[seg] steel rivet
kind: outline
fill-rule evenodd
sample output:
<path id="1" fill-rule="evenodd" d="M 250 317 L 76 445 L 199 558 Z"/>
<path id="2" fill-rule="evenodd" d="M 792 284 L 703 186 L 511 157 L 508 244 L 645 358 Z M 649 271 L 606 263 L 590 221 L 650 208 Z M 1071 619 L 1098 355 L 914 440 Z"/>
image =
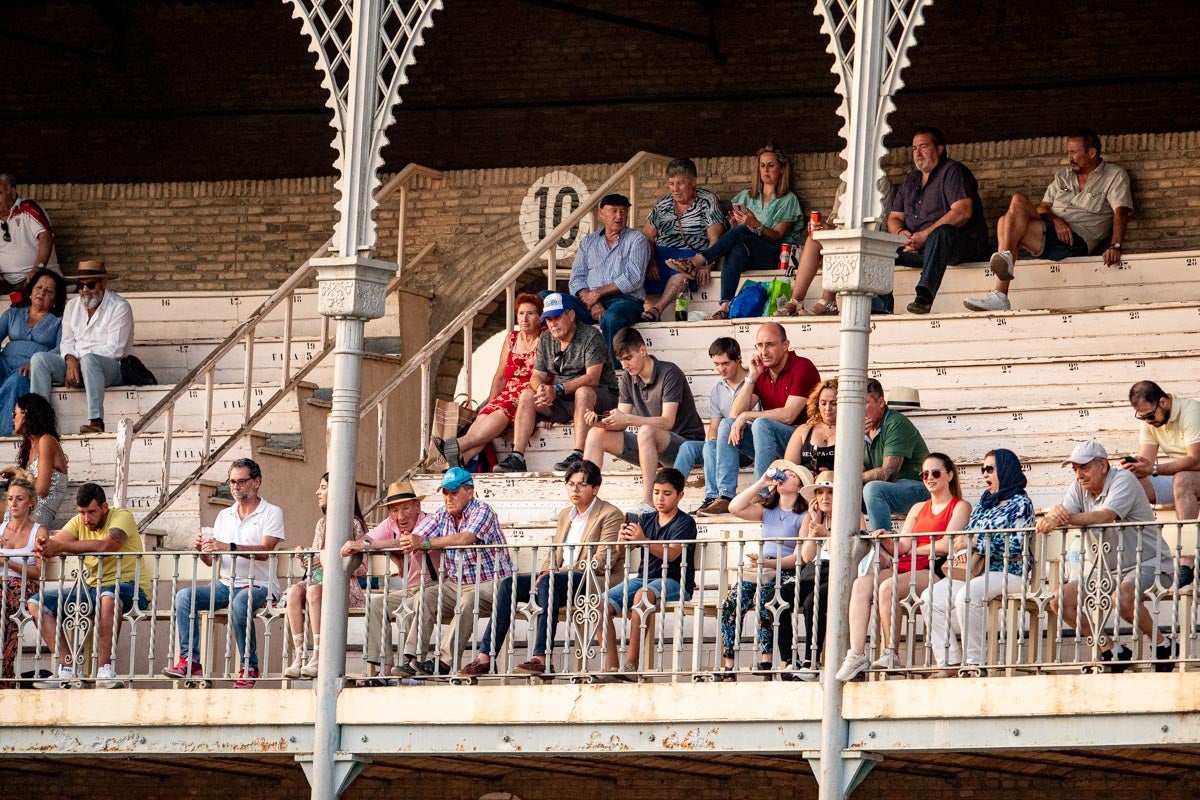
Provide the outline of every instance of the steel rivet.
<path id="1" fill-rule="evenodd" d="M 364 743 L 366 743 L 368 741 L 368 737 L 367 735 L 363 735 L 360 740 Z"/>
<path id="2" fill-rule="evenodd" d="M 1160 730 L 1164 733 L 1167 733 L 1169 729 L 1167 725 L 1163 725 Z"/>
<path id="3" fill-rule="evenodd" d="M 655 735 L 651 733 L 647 736 L 647 740 L 651 742 L 655 741 Z"/>
<path id="4" fill-rule="evenodd" d="M 804 737 L 804 733 L 803 732 L 799 732 L 796 738 L 801 741 Z"/>
<path id="5" fill-rule="evenodd" d="M 876 737 L 876 733 L 873 731 L 868 732 L 868 737 L 872 739 Z"/>
<path id="6" fill-rule="evenodd" d="M 291 743 L 294 744 L 297 742 L 297 738 L 294 736 L 290 736 L 288 740 L 290 744 Z"/>
<path id="7" fill-rule="evenodd" d="M 509 743 L 512 741 L 511 736 L 507 735 L 503 736 L 502 742 Z"/>
<path id="8" fill-rule="evenodd" d="M 1013 733 L 1014 736 L 1018 736 L 1021 734 L 1020 733 L 1019 729 L 1013 729 L 1012 733 Z"/>

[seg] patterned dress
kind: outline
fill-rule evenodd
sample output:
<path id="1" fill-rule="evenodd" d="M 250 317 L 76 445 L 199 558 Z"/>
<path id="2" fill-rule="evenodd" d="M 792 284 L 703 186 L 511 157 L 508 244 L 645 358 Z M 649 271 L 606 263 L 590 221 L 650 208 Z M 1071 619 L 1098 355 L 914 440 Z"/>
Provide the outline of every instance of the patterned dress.
<path id="1" fill-rule="evenodd" d="M 520 330 L 513 330 L 508 337 L 509 352 L 504 371 L 505 385 L 498 394 L 479 410 L 480 415 L 499 411 L 507 417 L 510 423 L 514 421 L 519 397 L 530 381 L 532 374 L 537 350 L 536 346 L 528 352 L 520 353 L 516 348 Z"/>
<path id="2" fill-rule="evenodd" d="M 349 584 L 349 609 L 363 608 L 366 603 L 363 587 L 358 578 L 366 577 L 369 566 L 365 558 L 363 562 L 350 577 Z M 323 581 L 323 569 L 321 565 L 320 554 L 305 558 L 309 576 L 301 585 L 320 585 Z M 311 548 L 319 552 L 323 550 L 325 530 L 325 518 L 323 517 L 317 521 L 313 542 Z M 358 519 L 354 519 L 352 523 L 351 539 L 355 542 L 366 537 L 366 529 Z"/>

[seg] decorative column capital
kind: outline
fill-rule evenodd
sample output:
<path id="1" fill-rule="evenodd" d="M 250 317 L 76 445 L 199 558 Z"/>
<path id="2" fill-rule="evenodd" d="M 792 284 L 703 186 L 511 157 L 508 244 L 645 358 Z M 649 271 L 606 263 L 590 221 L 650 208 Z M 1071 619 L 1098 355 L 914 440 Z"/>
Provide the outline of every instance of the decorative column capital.
<path id="1" fill-rule="evenodd" d="M 823 289 L 837 293 L 848 293 L 882 295 L 892 291 L 897 248 L 904 244 L 904 236 L 864 229 L 835 229 L 815 232 L 814 236 L 820 243 L 823 262 Z"/>
<path id="2" fill-rule="evenodd" d="M 382 317 L 385 311 L 386 287 L 396 272 L 396 264 L 358 256 L 332 256 L 312 259 L 310 263 L 318 269 L 318 310 L 322 315 L 339 318 L 355 318 L 364 320 Z"/>

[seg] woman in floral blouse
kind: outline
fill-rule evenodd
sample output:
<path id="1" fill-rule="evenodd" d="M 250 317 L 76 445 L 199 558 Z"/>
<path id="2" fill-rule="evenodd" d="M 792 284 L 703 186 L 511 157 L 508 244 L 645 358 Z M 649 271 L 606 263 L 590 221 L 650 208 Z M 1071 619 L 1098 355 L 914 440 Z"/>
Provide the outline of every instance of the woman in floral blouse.
<path id="1" fill-rule="evenodd" d="M 998 449 L 986 454 L 982 470 L 987 489 L 973 510 L 964 535 L 955 538 L 952 563 L 947 566 L 949 579 L 938 582 L 927 591 L 925 599 L 930 615 L 930 638 L 936 664 L 944 669 L 943 676 L 956 674 L 960 664 L 974 666 L 983 663 L 987 604 L 991 599 L 1008 594 L 1019 594 L 1024 588 L 1029 566 L 1025 532 L 1016 529 L 1032 528 L 1035 523 L 1034 506 L 1025 490 L 1026 479 L 1017 456 L 1009 450 Z M 964 639 L 960 648 L 959 635 Z"/>

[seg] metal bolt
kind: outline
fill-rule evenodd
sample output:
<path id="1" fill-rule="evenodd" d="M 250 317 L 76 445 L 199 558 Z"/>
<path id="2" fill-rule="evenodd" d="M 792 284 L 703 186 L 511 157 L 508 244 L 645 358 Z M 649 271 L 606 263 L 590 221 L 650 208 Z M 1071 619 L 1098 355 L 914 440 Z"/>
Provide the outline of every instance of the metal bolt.
<path id="1" fill-rule="evenodd" d="M 1161 732 L 1166 733 L 1169 731 L 1169 727 L 1166 725 L 1162 725 L 1161 728 Z"/>
<path id="2" fill-rule="evenodd" d="M 506 743 L 510 743 L 512 740 L 511 736 L 507 735 L 504 735 L 502 741 Z"/>
<path id="3" fill-rule="evenodd" d="M 361 738 L 361 742 L 365 743 L 369 740 L 367 735 L 363 735 Z"/>
<path id="4" fill-rule="evenodd" d="M 1012 732 L 1013 736 L 1019 736 L 1020 734 L 1019 728 L 1018 730 L 1014 728 Z"/>
<path id="5" fill-rule="evenodd" d="M 651 733 L 647 737 L 647 741 L 651 742 L 655 741 L 655 735 Z"/>
<path id="6" fill-rule="evenodd" d="M 293 736 L 290 736 L 288 740 L 289 742 L 290 743 L 295 744 L 297 741 L 297 737 Z"/>
<path id="7" fill-rule="evenodd" d="M 803 732 L 799 732 L 796 737 L 799 741 L 800 740 L 804 739 L 804 734 Z"/>
<path id="8" fill-rule="evenodd" d="M 872 731 L 868 731 L 868 738 L 872 739 L 876 738 L 876 732 Z"/>

